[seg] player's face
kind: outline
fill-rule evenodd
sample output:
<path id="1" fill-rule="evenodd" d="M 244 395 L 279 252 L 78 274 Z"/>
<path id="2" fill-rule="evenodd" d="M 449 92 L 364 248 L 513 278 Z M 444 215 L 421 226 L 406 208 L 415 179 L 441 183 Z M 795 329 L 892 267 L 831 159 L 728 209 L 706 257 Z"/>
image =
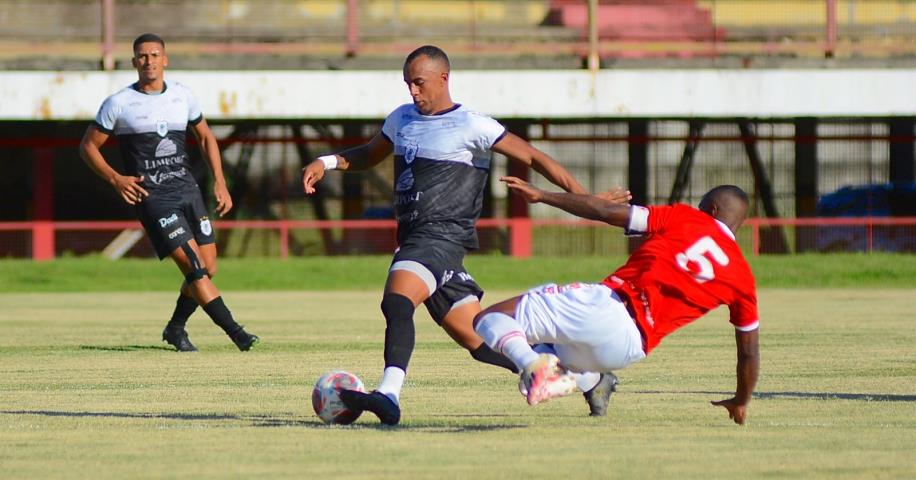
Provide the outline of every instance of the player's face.
<path id="1" fill-rule="evenodd" d="M 404 80 L 408 87 L 414 104 L 420 112 L 427 115 L 432 114 L 451 105 L 442 105 L 443 98 L 447 98 L 447 88 L 448 72 L 444 71 L 440 63 L 425 56 L 420 55 L 404 68 Z"/>
<path id="2" fill-rule="evenodd" d="M 168 64 L 168 59 L 162 45 L 156 42 L 147 42 L 139 44 L 136 50 L 132 62 L 133 66 L 137 69 L 141 81 L 146 82 L 151 82 L 156 81 L 162 78 L 163 70 Z"/>

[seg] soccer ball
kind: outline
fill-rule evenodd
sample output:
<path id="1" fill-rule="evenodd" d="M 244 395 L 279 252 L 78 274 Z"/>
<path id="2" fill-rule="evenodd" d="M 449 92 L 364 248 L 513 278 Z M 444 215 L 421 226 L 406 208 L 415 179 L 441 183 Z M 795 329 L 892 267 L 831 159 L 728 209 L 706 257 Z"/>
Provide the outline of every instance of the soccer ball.
<path id="1" fill-rule="evenodd" d="M 349 411 L 338 396 L 341 389 L 365 392 L 364 384 L 355 374 L 339 370 L 326 373 L 319 378 L 314 387 L 312 394 L 312 405 L 317 416 L 326 423 L 345 425 L 352 423 L 359 417 L 359 413 Z"/>

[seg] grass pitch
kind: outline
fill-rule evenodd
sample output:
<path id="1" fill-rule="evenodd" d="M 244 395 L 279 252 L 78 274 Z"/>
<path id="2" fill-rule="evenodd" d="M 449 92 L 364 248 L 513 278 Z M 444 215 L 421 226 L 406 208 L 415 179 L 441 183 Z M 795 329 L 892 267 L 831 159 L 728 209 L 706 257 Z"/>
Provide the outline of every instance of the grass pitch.
<path id="1" fill-rule="evenodd" d="M 377 309 L 379 292 L 228 292 L 224 297 L 238 319 L 263 339 L 256 351 L 240 353 L 199 310 L 187 327 L 200 352 L 179 355 L 157 340 L 174 301 L 174 293 L 3 293 L 0 302 L 0 478 L 294 477 L 357 478 L 628 478 L 640 476 L 686 478 L 800 477 L 805 478 L 916 478 L 916 328 L 916 289 L 764 289 L 760 292 L 762 373 L 747 427 L 733 425 L 724 410 L 710 406 L 708 401 L 729 397 L 734 389 L 734 336 L 723 309 L 672 335 L 645 361 L 619 373 L 622 382 L 606 418 L 590 418 L 580 395 L 529 408 L 516 390 L 516 376 L 475 362 L 423 313 L 417 315 L 417 346 L 402 399 L 403 421 L 397 428 L 383 427 L 369 414 L 350 427 L 325 427 L 310 410 L 310 385 L 325 371 L 342 367 L 360 375 L 371 389 L 380 377 L 384 323 Z M 487 294 L 490 302 L 515 294 L 514 290 Z"/>

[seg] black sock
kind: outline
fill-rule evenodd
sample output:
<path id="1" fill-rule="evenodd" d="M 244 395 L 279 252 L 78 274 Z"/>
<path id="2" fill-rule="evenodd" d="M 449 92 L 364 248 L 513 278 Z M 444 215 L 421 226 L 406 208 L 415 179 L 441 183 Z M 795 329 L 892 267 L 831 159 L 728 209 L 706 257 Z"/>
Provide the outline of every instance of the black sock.
<path id="1" fill-rule="evenodd" d="M 415 343 L 415 329 L 413 318 L 415 308 L 411 300 L 401 294 L 385 293 L 380 307 L 386 320 L 384 355 L 385 367 L 394 366 L 406 371 Z"/>
<path id="2" fill-rule="evenodd" d="M 202 307 L 204 310 L 216 324 L 225 331 L 224 332 L 231 336 L 239 331 L 242 327 L 234 321 L 231 313 L 224 303 L 220 295 Z"/>
<path id="3" fill-rule="evenodd" d="M 517 366 L 506 356 L 498 352 L 491 349 L 486 343 L 482 343 L 478 348 L 470 352 L 471 356 L 476 360 L 480 362 L 504 368 L 514 373 L 519 373 Z"/>
<path id="4" fill-rule="evenodd" d="M 176 302 L 176 305 L 171 319 L 168 324 L 169 327 L 176 328 L 184 328 L 188 319 L 198 307 L 197 301 L 193 298 L 180 293 Z"/>

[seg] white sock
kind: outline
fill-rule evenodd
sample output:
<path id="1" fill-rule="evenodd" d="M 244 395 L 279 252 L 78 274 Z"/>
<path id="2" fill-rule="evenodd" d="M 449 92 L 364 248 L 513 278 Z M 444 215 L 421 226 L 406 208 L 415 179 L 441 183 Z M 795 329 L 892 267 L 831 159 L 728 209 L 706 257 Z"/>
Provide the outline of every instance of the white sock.
<path id="1" fill-rule="evenodd" d="M 391 366 L 385 368 L 379 386 L 376 390 L 381 393 L 389 397 L 394 403 L 399 405 L 399 396 L 406 376 L 406 372 L 398 367 Z"/>
<path id="2" fill-rule="evenodd" d="M 502 353 L 511 360 L 521 370 L 537 359 L 538 355 L 530 346 L 519 324 L 511 316 L 497 312 L 492 312 L 483 316 L 478 323 L 475 330 L 491 348 Z"/>
<path id="3" fill-rule="evenodd" d="M 580 373 L 570 372 L 576 382 L 578 388 L 583 392 L 587 392 L 595 387 L 600 380 L 602 374 L 594 372 L 586 372 Z"/>

